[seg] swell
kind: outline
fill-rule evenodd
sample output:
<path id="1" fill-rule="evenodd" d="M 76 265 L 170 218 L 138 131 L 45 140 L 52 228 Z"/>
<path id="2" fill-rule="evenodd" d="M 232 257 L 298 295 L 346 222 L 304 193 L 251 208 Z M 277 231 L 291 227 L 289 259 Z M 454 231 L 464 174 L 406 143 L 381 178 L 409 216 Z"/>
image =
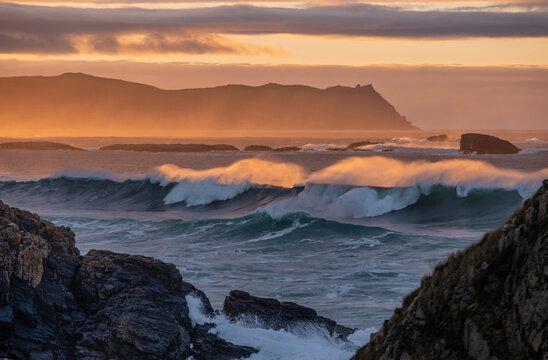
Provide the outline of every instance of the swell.
<path id="1" fill-rule="evenodd" d="M 148 180 L 128 180 L 121 182 L 104 179 L 74 178 L 59 177 L 25 182 L 0 182 L 0 197 L 5 201 L 34 208 L 47 207 L 64 209 L 68 215 L 73 210 L 97 210 L 115 212 L 122 212 L 193 213 L 197 216 L 205 216 L 236 217 L 258 211 L 267 213 L 270 217 L 279 218 L 291 213 L 306 213 L 315 217 L 340 220 L 349 219 L 359 219 L 383 216 L 403 222 L 438 222 L 461 218 L 490 217 L 499 218 L 517 206 L 523 200 L 517 190 L 492 189 L 475 189 L 462 194 L 458 188 L 439 185 L 384 188 L 326 184 L 309 184 L 288 188 L 260 185 L 249 185 L 242 191 L 226 199 L 219 199 L 219 194 L 201 194 L 201 198 L 217 199 L 206 203 L 189 205 L 186 201 L 172 202 L 165 201 L 182 183 L 159 184 Z M 189 195 L 206 191 L 210 184 L 190 186 Z"/>
<path id="2" fill-rule="evenodd" d="M 309 173 L 296 164 L 254 159 L 238 161 L 229 166 L 204 170 L 185 169 L 172 165 L 164 165 L 151 171 L 146 178 L 122 181 L 88 172 L 79 177 L 64 174 L 36 181 L 0 181 L 0 197 L 16 205 L 35 209 L 39 205 L 59 210 L 82 209 L 106 211 L 147 212 L 182 212 L 200 217 L 236 217 L 245 215 L 257 210 L 266 212 L 274 218 L 290 213 L 302 212 L 328 219 L 363 219 L 398 213 L 410 219 L 416 218 L 419 213 L 423 219 L 445 220 L 454 217 L 484 217 L 513 209 L 548 176 L 548 169 L 529 172 L 498 168 L 482 161 L 457 159 L 434 162 L 419 161 L 407 162 L 377 156 L 346 158 L 323 169 Z"/>

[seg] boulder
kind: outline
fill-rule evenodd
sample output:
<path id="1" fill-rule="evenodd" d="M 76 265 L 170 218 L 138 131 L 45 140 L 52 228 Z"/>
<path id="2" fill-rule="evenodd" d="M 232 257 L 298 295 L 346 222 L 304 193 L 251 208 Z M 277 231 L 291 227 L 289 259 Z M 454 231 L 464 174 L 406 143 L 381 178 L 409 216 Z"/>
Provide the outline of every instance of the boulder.
<path id="1" fill-rule="evenodd" d="M 460 147 L 460 153 L 467 154 L 475 153 L 479 155 L 486 154 L 513 154 L 517 153 L 521 150 L 508 141 L 490 135 L 471 133 L 461 134 Z"/>
<path id="2" fill-rule="evenodd" d="M 304 328 L 312 326 L 325 329 L 329 335 L 345 339 L 356 330 L 348 328 L 338 324 L 333 320 L 320 316 L 312 309 L 297 304 L 292 302 L 281 302 L 272 298 L 262 298 L 253 296 L 244 291 L 234 290 L 225 298 L 222 312 L 228 318 L 232 320 L 238 320 L 258 327 L 277 330 L 283 329 L 287 331 L 298 332 Z"/>

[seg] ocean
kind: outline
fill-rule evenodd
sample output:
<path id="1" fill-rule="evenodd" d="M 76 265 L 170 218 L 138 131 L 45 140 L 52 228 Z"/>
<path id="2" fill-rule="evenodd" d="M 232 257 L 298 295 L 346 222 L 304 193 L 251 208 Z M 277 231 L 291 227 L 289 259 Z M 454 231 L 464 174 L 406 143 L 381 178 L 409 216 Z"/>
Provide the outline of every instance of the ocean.
<path id="1" fill-rule="evenodd" d="M 103 249 L 155 257 L 175 264 L 186 280 L 205 292 L 216 309 L 221 308 L 224 297 L 233 289 L 244 290 L 254 295 L 299 303 L 346 326 L 361 329 L 346 343 L 330 338 L 316 329 L 305 329 L 298 333 L 258 329 L 246 324 L 232 324 L 220 316 L 213 320 L 221 337 L 238 344 L 253 346 L 261 350 L 253 359 L 347 359 L 388 318 L 406 295 L 419 286 L 421 278 L 448 255 L 480 239 L 483 233 L 500 225 L 548 176 L 548 134 L 506 133 L 522 151 L 514 155 L 459 155 L 456 135 L 445 142 L 426 141 L 423 134 L 403 137 L 370 136 L 385 143 L 366 146 L 359 151 L 333 151 L 357 139 L 350 138 L 282 138 L 170 139 L 169 142 L 226 143 L 242 147 L 246 145 L 299 146 L 306 150 L 285 153 L 234 151 L 202 153 L 148 153 L 97 150 L 101 146 L 121 139 L 56 139 L 71 145 L 85 147 L 88 151 L 50 151 L 6 150 L 0 151 L 0 199 L 9 205 L 34 212 L 58 225 L 69 226 L 75 233 L 78 248 L 84 253 L 91 249 Z M 205 321 L 196 305 L 191 313 L 195 321 Z M 141 142 L 164 142 L 157 139 L 132 139 Z"/>

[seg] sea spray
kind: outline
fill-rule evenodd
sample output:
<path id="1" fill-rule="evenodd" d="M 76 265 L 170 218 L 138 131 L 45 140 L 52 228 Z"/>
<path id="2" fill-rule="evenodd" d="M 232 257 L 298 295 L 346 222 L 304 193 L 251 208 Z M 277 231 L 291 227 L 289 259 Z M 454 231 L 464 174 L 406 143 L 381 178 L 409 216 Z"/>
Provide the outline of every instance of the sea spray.
<path id="1" fill-rule="evenodd" d="M 324 360 L 348 360 L 358 348 L 368 342 L 370 334 L 377 330 L 374 328 L 368 328 L 364 330 L 360 330 L 348 337 L 348 341 L 343 341 L 329 335 L 325 329 L 308 325 L 295 328 L 293 331 L 266 329 L 252 319 L 243 319 L 236 321 L 229 321 L 222 313 L 210 318 L 203 313 L 201 300 L 188 294 L 186 298 L 189 309 L 189 316 L 193 325 L 198 324 L 212 323 L 216 326 L 210 330 L 226 341 L 239 345 L 250 346 L 259 351 L 249 359 L 260 360 L 268 360 L 272 359 L 283 360 L 311 359 Z"/>

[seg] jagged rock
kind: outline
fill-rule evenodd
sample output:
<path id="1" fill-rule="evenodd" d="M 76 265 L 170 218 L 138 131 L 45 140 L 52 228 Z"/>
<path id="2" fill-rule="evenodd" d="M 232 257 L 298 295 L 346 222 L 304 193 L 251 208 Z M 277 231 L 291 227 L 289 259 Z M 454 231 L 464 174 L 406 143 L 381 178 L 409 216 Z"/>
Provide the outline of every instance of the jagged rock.
<path id="1" fill-rule="evenodd" d="M 320 316 L 312 309 L 297 304 L 292 302 L 280 302 L 276 299 L 255 297 L 243 291 L 237 290 L 232 290 L 229 295 L 225 298 L 222 311 L 228 319 L 240 320 L 259 327 L 277 330 L 283 329 L 289 331 L 299 331 L 301 327 L 313 326 L 325 329 L 330 335 L 345 339 L 356 330 L 348 328 L 338 324 L 333 320 Z"/>
<path id="2" fill-rule="evenodd" d="M 472 133 L 469 133 L 461 135 L 460 146 L 460 152 L 466 154 L 475 153 L 479 155 L 486 154 L 513 154 L 517 153 L 521 150 L 511 143 L 507 141 L 494 136 Z"/>
<path id="3" fill-rule="evenodd" d="M 378 359 L 385 360 L 409 357 L 415 359 L 548 359 L 548 218 L 547 214 L 548 180 L 544 180 L 542 188 L 517 211 L 502 227 L 485 235 L 481 241 L 460 252 L 450 255 L 448 259 L 437 265 L 432 274 L 423 278 L 420 287 L 405 298 L 402 307 L 395 310 L 393 315 L 371 339 L 369 343 L 355 354 L 354 360 Z"/>
<path id="4" fill-rule="evenodd" d="M 210 331 L 214 330 L 214 325 L 210 324 L 206 324 L 202 325 L 196 325 L 193 330 L 193 336 L 195 340 L 192 344 L 192 355 L 197 360 L 225 360 L 237 358 L 246 358 L 257 352 L 254 348 L 243 346 L 237 346 L 227 342 Z"/>
<path id="5" fill-rule="evenodd" d="M 82 257 L 75 246 L 74 233 L 67 228 L 57 227 L 33 214 L 9 207 L 0 202 L 0 358 L 20 359 L 185 359 L 192 354 L 197 359 L 211 359 L 210 353 L 201 354 L 200 347 L 192 349 L 190 344 L 210 344 L 202 346 L 203 350 L 219 349 L 223 354 L 223 359 L 234 359 L 250 355 L 255 350 L 228 343 L 207 332 L 193 329 L 186 300 L 187 294 L 202 300 L 202 309 L 206 314 L 213 315 L 213 309 L 204 293 L 184 281 L 175 266 L 152 258 L 94 250 Z"/>

